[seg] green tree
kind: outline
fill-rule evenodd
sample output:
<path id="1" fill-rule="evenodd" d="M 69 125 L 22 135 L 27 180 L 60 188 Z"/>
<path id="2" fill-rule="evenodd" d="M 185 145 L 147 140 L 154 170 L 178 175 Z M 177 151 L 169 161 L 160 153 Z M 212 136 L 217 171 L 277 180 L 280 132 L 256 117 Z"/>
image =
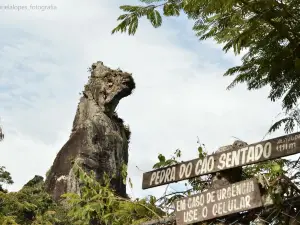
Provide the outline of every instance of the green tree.
<path id="1" fill-rule="evenodd" d="M 43 178 L 39 176 L 36 176 L 26 184 L 24 186 L 20 191 L 16 192 L 6 192 L 0 191 L 0 220 L 1 224 L 14 225 L 71 225 L 66 218 L 66 214 L 63 208 L 59 205 L 54 202 L 49 194 L 45 192 L 44 187 L 44 183 Z"/>
<path id="2" fill-rule="evenodd" d="M 5 184 L 9 184 L 7 185 L 13 184 L 13 181 L 11 176 L 9 172 L 5 170 L 7 169 L 3 166 L 0 166 L 0 191 L 4 192 L 7 190 L 3 189 L 2 185 Z"/>
<path id="3" fill-rule="evenodd" d="M 284 124 L 284 129 L 286 133 L 291 133 L 296 127 L 299 128 L 300 126 L 300 109 L 297 107 L 295 107 L 287 113 L 285 113 L 285 116 L 281 119 L 273 124 L 269 130 L 270 133 L 275 131 L 279 128 Z"/>
<path id="4" fill-rule="evenodd" d="M 137 30 L 140 17 L 146 17 L 155 28 L 161 26 L 162 22 L 162 13 L 165 17 L 178 16 L 182 13 L 186 14 L 190 20 L 194 21 L 193 29 L 201 41 L 210 38 L 214 39 L 218 44 L 222 44 L 225 52 L 231 49 L 237 54 L 241 54 L 241 50 L 246 49 L 247 53 L 242 58 L 242 65 L 237 66 L 230 68 L 225 72 L 224 76 L 235 76 L 234 81 L 227 87 L 230 89 L 240 83 L 246 83 L 249 90 L 258 89 L 269 85 L 271 89 L 268 97 L 273 101 L 282 100 L 282 107 L 287 113 L 295 107 L 300 94 L 300 0 L 139 0 L 144 4 L 139 6 L 124 5 L 120 7 L 125 13 L 117 19 L 121 23 L 111 32 L 126 32 L 130 35 L 134 35 Z"/>

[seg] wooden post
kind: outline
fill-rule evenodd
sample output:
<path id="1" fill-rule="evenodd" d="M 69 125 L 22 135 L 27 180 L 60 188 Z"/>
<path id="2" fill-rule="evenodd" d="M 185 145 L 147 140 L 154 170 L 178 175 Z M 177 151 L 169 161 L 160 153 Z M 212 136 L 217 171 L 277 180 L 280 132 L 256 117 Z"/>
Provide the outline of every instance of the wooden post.
<path id="1" fill-rule="evenodd" d="M 214 174 L 213 173 L 212 182 L 212 188 L 217 188 L 237 182 L 241 181 L 242 175 L 242 167 L 236 167 L 238 168 L 234 168 L 218 172 Z M 225 152 L 244 147 L 248 145 L 246 142 L 239 141 L 237 140 L 231 145 L 224 146 L 219 148 L 216 152 L 216 153 Z"/>
<path id="2" fill-rule="evenodd" d="M 223 186 L 231 184 L 236 182 L 241 181 L 242 175 L 242 167 L 236 167 L 238 168 L 234 168 L 218 172 L 212 175 L 212 183 L 211 187 L 215 189 L 215 188 L 219 188 Z M 217 153 L 231 151 L 235 149 L 241 148 L 246 146 L 249 145 L 245 142 L 237 140 L 231 145 L 223 146 L 219 148 L 216 152 Z M 221 222 L 220 222 L 215 225 L 225 225 L 225 223 Z"/>

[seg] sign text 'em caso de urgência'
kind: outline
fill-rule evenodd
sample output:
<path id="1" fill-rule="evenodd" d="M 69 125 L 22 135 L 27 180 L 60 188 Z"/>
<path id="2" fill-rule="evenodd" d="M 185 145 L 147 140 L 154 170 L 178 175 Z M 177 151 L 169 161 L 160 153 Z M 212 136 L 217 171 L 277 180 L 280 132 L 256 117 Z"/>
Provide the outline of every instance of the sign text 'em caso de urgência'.
<path id="1" fill-rule="evenodd" d="M 262 206 L 262 202 L 259 188 L 256 179 L 250 179 L 240 182 L 236 183 L 217 189 L 210 189 L 202 193 L 183 198 L 175 202 L 176 214 L 176 224 L 181 225 L 190 224 L 215 218 L 220 217 L 234 213 L 245 211 L 252 209 L 257 208 Z"/>
<path id="2" fill-rule="evenodd" d="M 187 179 L 231 168 L 242 166 L 273 159 L 298 153 L 300 152 L 300 132 L 252 144 L 242 148 L 222 152 L 207 156 L 203 159 L 196 159 L 167 167 L 144 173 L 143 176 L 143 181 L 142 188 L 145 189 Z"/>

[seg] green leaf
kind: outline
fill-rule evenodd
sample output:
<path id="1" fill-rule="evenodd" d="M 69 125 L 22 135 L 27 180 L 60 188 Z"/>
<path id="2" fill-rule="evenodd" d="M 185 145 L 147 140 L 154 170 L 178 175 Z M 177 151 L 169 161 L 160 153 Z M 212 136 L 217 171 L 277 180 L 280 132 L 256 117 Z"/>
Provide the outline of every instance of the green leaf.
<path id="1" fill-rule="evenodd" d="M 205 152 L 204 154 L 203 149 L 200 145 L 198 148 L 198 154 L 200 159 L 203 159 L 205 156 Z"/>
<path id="2" fill-rule="evenodd" d="M 128 34 L 130 35 L 134 35 L 136 33 L 138 26 L 138 18 L 136 17 L 134 17 L 130 23 L 128 30 Z"/>
<path id="3" fill-rule="evenodd" d="M 122 163 L 121 172 L 121 176 L 123 179 L 123 184 L 126 184 L 126 179 L 128 175 L 128 171 L 127 170 L 128 166 L 124 163 Z M 105 177 L 107 178 L 104 178 L 104 179 L 108 184 L 109 177 Z"/>
<path id="4" fill-rule="evenodd" d="M 156 201 L 156 197 L 151 195 L 150 198 L 150 203 L 151 205 L 155 205 Z"/>
<path id="5" fill-rule="evenodd" d="M 124 10 L 123 11 L 132 13 L 136 12 L 142 8 L 145 8 L 142 6 L 133 6 L 127 5 L 124 5 L 120 6 L 120 9 Z"/>
<path id="6" fill-rule="evenodd" d="M 164 163 L 166 160 L 165 156 L 161 154 L 159 154 L 158 158 L 160 163 Z"/>
<path id="7" fill-rule="evenodd" d="M 181 150 L 179 149 L 177 149 L 174 154 L 175 154 L 177 158 L 180 158 L 181 156 Z"/>
<path id="8" fill-rule="evenodd" d="M 165 16 L 179 16 L 180 14 L 180 9 L 179 5 L 178 5 L 175 3 L 166 3 L 163 8 L 163 12 Z"/>
<path id="9" fill-rule="evenodd" d="M 158 162 L 160 163 L 156 163 L 153 165 L 153 169 L 157 169 L 162 167 L 162 163 Z"/>
<path id="10" fill-rule="evenodd" d="M 201 155 L 203 154 L 203 149 L 200 145 L 198 148 L 198 152 L 200 156 Z"/>
<path id="11" fill-rule="evenodd" d="M 149 10 L 147 14 L 147 18 L 151 23 L 153 26 L 153 27 L 157 28 L 157 27 L 161 26 L 162 22 L 162 19 L 160 14 L 157 10 L 151 9 L 153 10 Z"/>
<path id="12" fill-rule="evenodd" d="M 270 127 L 268 132 L 271 133 L 277 130 L 285 123 L 287 123 L 293 119 L 291 118 L 287 117 L 289 118 L 285 118 L 280 120 L 276 122 Z"/>
<path id="13" fill-rule="evenodd" d="M 177 163 L 177 161 L 173 159 L 169 159 L 165 161 L 165 166 L 167 166 L 172 165 Z"/>
<path id="14" fill-rule="evenodd" d="M 272 172 L 277 173 L 281 172 L 281 166 L 277 163 L 275 163 L 272 167 Z"/>
<path id="15" fill-rule="evenodd" d="M 120 15 L 117 19 L 119 22 L 119 20 L 123 20 L 129 15 L 127 14 L 122 14 L 124 15 Z"/>
<path id="16" fill-rule="evenodd" d="M 122 21 L 117 27 L 113 29 L 111 33 L 113 34 L 117 32 L 121 32 L 122 33 L 127 31 L 127 27 L 130 21 L 129 19 L 126 19 Z"/>

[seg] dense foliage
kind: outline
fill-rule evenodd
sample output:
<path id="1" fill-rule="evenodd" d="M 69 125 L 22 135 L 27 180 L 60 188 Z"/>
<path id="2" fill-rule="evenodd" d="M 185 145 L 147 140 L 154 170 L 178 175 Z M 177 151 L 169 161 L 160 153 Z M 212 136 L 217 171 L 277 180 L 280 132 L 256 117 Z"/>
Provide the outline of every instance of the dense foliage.
<path id="1" fill-rule="evenodd" d="M 28 225 L 26 224 L 42 225 L 63 224 L 67 225 L 69 223 L 62 223 L 64 220 L 63 216 L 59 215 L 62 210 L 57 204 L 53 202 L 51 197 L 44 191 L 44 183 L 42 177 L 37 176 L 29 182 L 18 192 L 6 192 L 0 191 L 0 220 L 1 224 L 14 225 L 21 224 Z"/>
<path id="2" fill-rule="evenodd" d="M 3 189 L 3 184 L 13 184 L 13 181 L 11 176 L 9 172 L 5 170 L 7 169 L 3 166 L 0 166 L 0 191 L 6 192 L 5 191 L 7 190 Z"/>
<path id="3" fill-rule="evenodd" d="M 43 178 L 37 175 L 31 180 L 18 192 L 12 192 L 0 191 L 0 224 L 3 225 L 57 225 L 85 225 L 89 224 L 94 225 L 124 225 L 137 224 L 155 218 L 161 218 L 163 211 L 155 205 L 156 199 L 153 197 L 142 199 L 138 199 L 132 200 L 119 197 L 114 192 L 109 186 L 110 180 L 106 175 L 104 178 L 104 185 L 100 185 L 95 179 L 93 173 L 88 174 L 79 167 L 77 167 L 76 174 L 81 183 L 81 194 L 68 193 L 63 196 L 65 200 L 58 204 L 53 201 L 49 194 L 45 192 Z M 5 174 L 5 178 L 0 181 L 4 183 L 11 183 L 11 177 Z M 4 173 L 10 174 L 6 170 Z"/>
<path id="4" fill-rule="evenodd" d="M 0 191 L 0 218 L 1 224 L 14 225 L 27 225 L 31 224 L 36 225 L 85 225 L 89 224 L 94 225 L 120 225 L 139 224 L 154 219 L 160 219 L 165 216 L 170 216 L 174 215 L 174 201 L 181 197 L 205 191 L 210 187 L 212 180 L 212 175 L 204 176 L 187 180 L 185 190 L 177 191 L 170 191 L 170 186 L 167 184 L 165 192 L 162 197 L 158 198 L 151 196 L 144 199 L 135 199 L 123 198 L 116 195 L 109 185 L 111 178 L 105 175 L 103 185 L 97 182 L 93 173 L 86 173 L 77 165 L 74 170 L 78 179 L 80 180 L 81 189 L 81 193 L 67 193 L 62 196 L 64 200 L 60 203 L 53 202 L 51 198 L 44 190 L 44 183 L 42 177 L 36 176 L 31 180 L 18 192 L 7 192 L 4 190 Z M 258 213 L 261 219 L 265 220 L 275 225 L 284 224 L 288 224 L 281 221 L 290 221 L 290 218 L 299 213 L 300 207 L 299 203 L 291 203 L 287 208 L 286 204 L 289 200 L 299 196 L 299 190 L 300 166 L 298 162 L 284 159 L 279 159 L 244 167 L 242 177 L 243 180 L 251 177 L 256 177 L 263 186 L 262 193 L 273 201 L 272 207 L 261 209 Z M 160 168 L 181 162 L 181 150 L 176 150 L 172 156 L 168 158 L 161 154 L 158 157 L 158 161 L 152 168 Z M 256 218 L 247 211 L 242 215 L 235 215 L 235 217 L 223 220 L 231 224 L 233 219 L 237 221 L 235 224 L 248 224 Z M 2 167 L 0 184 L 6 183 L 11 184 L 12 180 L 10 174 Z M 200 144 L 198 149 L 199 159 L 206 156 L 205 146 Z M 209 224 L 217 224 L 217 221 L 213 221 Z M 269 217 L 271 211 L 275 216 Z"/>
<path id="5" fill-rule="evenodd" d="M 283 109 L 288 112 L 297 106 L 297 102 L 300 95 L 300 0 L 139 0 L 144 4 L 139 6 L 124 5 L 120 7 L 125 13 L 117 19 L 122 22 L 111 32 L 126 32 L 130 35 L 134 35 L 138 27 L 138 22 L 141 17 L 146 17 L 155 28 L 161 26 L 162 22 L 162 13 L 165 17 L 178 16 L 182 13 L 186 14 L 188 18 L 194 21 L 193 29 L 200 40 L 211 38 L 223 46 L 225 52 L 232 48 L 236 54 L 240 54 L 243 49 L 247 52 L 242 58 L 242 65 L 230 68 L 225 72 L 224 76 L 235 76 L 235 78 L 228 88 L 229 89 L 240 83 L 246 83 L 249 90 L 255 89 L 259 89 L 270 84 L 271 89 L 268 97 L 273 101 L 282 99 Z M 290 120 L 282 120 L 281 124 L 287 123 L 287 126 L 291 125 Z"/>

